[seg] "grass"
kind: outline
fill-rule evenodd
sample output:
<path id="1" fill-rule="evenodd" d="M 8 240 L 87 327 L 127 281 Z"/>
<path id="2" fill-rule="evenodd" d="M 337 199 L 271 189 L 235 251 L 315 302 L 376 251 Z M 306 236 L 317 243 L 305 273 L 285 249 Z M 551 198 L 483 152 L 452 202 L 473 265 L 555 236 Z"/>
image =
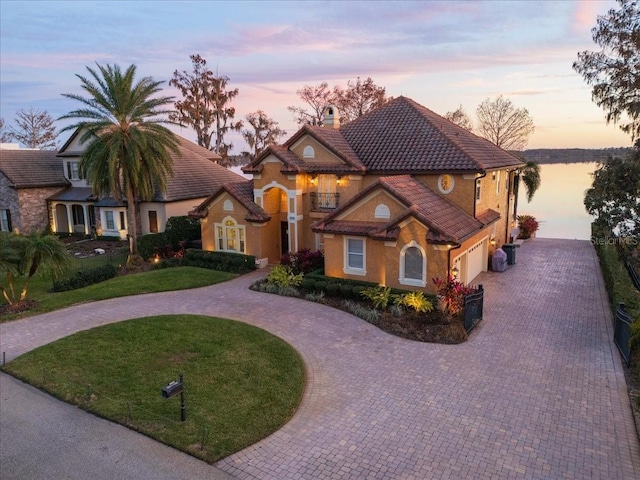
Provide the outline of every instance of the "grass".
<path id="1" fill-rule="evenodd" d="M 295 350 L 283 341 L 265 331 L 243 323 L 217 318 L 191 315 L 149 317 L 112 324 L 77 333 L 23 355 L 7 364 L 5 371 L 66 401 L 111 420 L 128 426 L 160 441 L 211 463 L 254 443 L 280 428 L 294 413 L 302 397 L 305 379 L 303 362 Z M 179 373 L 184 373 L 187 422 L 180 423 L 180 397 L 161 399 L 161 387 L 178 378 Z"/>
<path id="2" fill-rule="evenodd" d="M 37 301 L 35 308 L 25 312 L 0 315 L 0 322 L 6 321 L 55 310 L 80 303 L 101 300 L 129 295 L 195 288 L 215 284 L 238 276 L 230 273 L 194 267 L 176 267 L 116 277 L 107 281 L 80 289 L 56 293 L 50 293 L 52 282 L 50 277 L 37 275 L 32 281 L 26 298 Z M 16 292 L 22 287 L 22 281 L 17 281 L 16 286 Z"/>

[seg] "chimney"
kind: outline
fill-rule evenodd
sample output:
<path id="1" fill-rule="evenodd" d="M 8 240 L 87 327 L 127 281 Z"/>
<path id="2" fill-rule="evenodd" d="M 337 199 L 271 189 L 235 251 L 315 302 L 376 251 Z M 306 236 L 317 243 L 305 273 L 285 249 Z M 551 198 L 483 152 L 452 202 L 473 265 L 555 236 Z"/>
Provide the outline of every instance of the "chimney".
<path id="1" fill-rule="evenodd" d="M 338 129 L 340 126 L 340 116 L 337 108 L 332 105 L 328 105 L 330 106 L 325 107 L 323 117 L 323 126 Z"/>

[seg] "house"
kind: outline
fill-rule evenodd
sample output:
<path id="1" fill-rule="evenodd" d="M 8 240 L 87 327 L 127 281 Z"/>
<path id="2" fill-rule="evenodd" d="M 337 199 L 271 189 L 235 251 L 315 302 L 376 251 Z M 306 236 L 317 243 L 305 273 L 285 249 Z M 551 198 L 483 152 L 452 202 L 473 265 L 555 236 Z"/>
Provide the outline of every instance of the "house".
<path id="1" fill-rule="evenodd" d="M 303 248 L 320 249 L 325 252 L 325 275 L 369 281 L 388 286 L 434 292 L 432 278 L 452 275 L 469 284 L 481 272 L 487 270 L 491 253 L 509 240 L 515 220 L 516 175 L 524 164 L 520 159 L 456 125 L 406 97 L 399 97 L 341 127 L 338 111 L 328 106 L 322 127 L 304 126 L 282 145 L 270 147 L 243 170 L 254 178 L 222 185 L 191 214 L 201 218 L 203 248 L 252 254 L 265 262 L 277 262 L 282 253 Z"/>
<path id="2" fill-rule="evenodd" d="M 49 223 L 49 218 L 47 210 L 47 198 L 70 185 L 64 175 L 55 151 L 19 148 L 19 144 L 9 144 L 3 143 L 0 147 L 0 231 L 16 231 L 24 233 L 28 233 L 34 230 L 45 230 Z"/>
<path id="3" fill-rule="evenodd" d="M 88 235 L 94 233 L 104 236 L 115 236 L 126 239 L 128 231 L 126 209 L 127 198 L 120 202 L 110 197 L 98 198 L 93 195 L 92 190 L 85 179 L 80 176 L 79 165 L 84 146 L 80 141 L 80 136 L 77 130 L 57 154 L 58 168 L 68 186 L 49 196 L 46 201 L 51 219 L 52 230 L 57 233 L 74 233 Z M 166 193 L 157 191 L 151 200 L 137 203 L 141 222 L 141 234 L 164 232 L 166 222 L 170 217 L 185 215 L 224 183 L 234 182 L 244 178 L 215 163 L 221 158 L 216 154 L 177 135 L 179 155 L 173 157 L 173 175 L 168 178 Z"/>

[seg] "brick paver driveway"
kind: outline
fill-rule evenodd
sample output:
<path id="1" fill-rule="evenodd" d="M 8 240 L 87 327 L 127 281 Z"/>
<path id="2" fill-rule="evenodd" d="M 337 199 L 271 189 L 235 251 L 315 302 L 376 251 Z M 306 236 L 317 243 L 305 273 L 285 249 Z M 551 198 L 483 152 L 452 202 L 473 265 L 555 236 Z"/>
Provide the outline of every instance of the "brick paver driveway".
<path id="1" fill-rule="evenodd" d="M 0 325 L 0 348 L 11 358 L 38 345 L 95 325 L 151 314 L 187 312 L 207 314 L 242 320 L 264 328 L 284 338 L 300 351 L 307 365 L 309 382 L 301 408 L 287 425 L 266 439 L 217 463 L 217 467 L 239 478 L 266 479 L 366 478 L 437 479 L 576 478 L 629 479 L 640 478 L 640 446 L 636 437 L 619 356 L 612 342 L 611 317 L 593 249 L 588 242 L 536 239 L 517 250 L 517 264 L 504 273 L 487 273 L 478 278 L 486 290 L 485 317 L 466 344 L 451 346 L 427 344 L 395 338 L 343 312 L 294 299 L 274 297 L 245 289 L 255 274 L 221 285 L 189 291 L 115 299 Z"/>

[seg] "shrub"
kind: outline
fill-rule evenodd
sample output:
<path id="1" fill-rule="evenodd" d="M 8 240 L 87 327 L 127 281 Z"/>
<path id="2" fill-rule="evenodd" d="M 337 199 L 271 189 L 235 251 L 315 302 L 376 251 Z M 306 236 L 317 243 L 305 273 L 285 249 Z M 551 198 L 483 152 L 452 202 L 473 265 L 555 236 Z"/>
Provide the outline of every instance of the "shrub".
<path id="1" fill-rule="evenodd" d="M 433 304 L 429 299 L 425 297 L 424 293 L 420 291 L 415 291 L 402 295 L 399 299 L 399 304 L 406 306 L 412 309 L 417 312 L 421 313 L 425 313 L 430 312 L 434 309 Z"/>
<path id="2" fill-rule="evenodd" d="M 150 234 L 142 236 L 138 239 L 138 246 L 139 254 L 145 259 L 149 259 L 156 255 L 166 258 L 163 254 L 165 249 L 169 243 L 165 233 L 159 233 L 155 234 Z"/>
<path id="3" fill-rule="evenodd" d="M 340 295 L 340 292 L 341 284 L 335 283 L 329 283 L 328 285 L 327 283 L 326 291 L 327 295 L 332 297 L 336 297 Z"/>
<path id="4" fill-rule="evenodd" d="M 293 287 L 298 286 L 302 283 L 303 275 L 301 274 L 294 274 L 291 268 L 287 266 L 281 265 L 276 265 L 271 271 L 267 277 L 267 283 L 284 287 Z"/>
<path id="5" fill-rule="evenodd" d="M 62 292 L 81 288 L 107 280 L 116 276 L 118 269 L 115 265 L 110 264 L 107 264 L 88 270 L 76 272 L 74 275 L 66 279 L 54 282 L 53 289 L 54 292 Z"/>
<path id="6" fill-rule="evenodd" d="M 308 290 L 314 290 L 315 286 L 315 281 L 311 279 L 303 278 L 303 279 L 300 285 L 303 289 Z"/>
<path id="7" fill-rule="evenodd" d="M 171 245 L 174 250 L 179 247 L 180 242 L 187 242 L 201 239 L 201 229 L 199 219 L 186 216 L 173 216 L 168 219 L 165 226 L 165 233 L 167 238 L 167 242 Z"/>
<path id="8" fill-rule="evenodd" d="M 395 297 L 390 287 L 375 286 L 373 287 L 369 287 L 360 292 L 361 296 L 368 299 L 372 301 L 374 308 L 383 310 L 386 310 L 389 304 L 392 303 Z"/>
<path id="9" fill-rule="evenodd" d="M 323 292 L 326 292 L 327 286 L 327 282 L 325 281 L 316 281 L 315 284 L 315 290 Z"/>
<path id="10" fill-rule="evenodd" d="M 469 294 L 475 292 L 474 287 L 466 286 L 450 276 L 449 276 L 447 280 L 437 278 L 433 280 L 437 288 L 438 296 L 442 303 L 442 312 L 449 315 L 457 315 L 463 311 L 464 307 L 464 297 Z"/>
<path id="11" fill-rule="evenodd" d="M 349 300 L 345 300 L 344 304 L 345 308 L 358 317 L 374 325 L 375 325 L 379 322 L 381 315 L 379 311 L 375 309 L 367 308 L 355 302 Z"/>
<path id="12" fill-rule="evenodd" d="M 256 269 L 255 256 L 227 252 L 215 251 L 204 251 L 196 249 L 187 249 L 184 255 L 184 260 L 183 264 L 192 266 L 236 273 L 245 273 Z"/>
<path id="13" fill-rule="evenodd" d="M 531 237 L 537 231 L 539 227 L 539 223 L 533 216 L 529 215 L 517 215 L 518 227 L 520 231 L 519 238 L 523 239 L 527 239 Z"/>
<path id="14" fill-rule="evenodd" d="M 405 314 L 405 310 L 404 306 L 400 303 L 394 303 L 389 309 L 389 310 L 393 316 L 397 317 L 401 317 Z"/>
<path id="15" fill-rule="evenodd" d="M 348 299 L 349 298 L 353 297 L 353 291 L 354 287 L 352 285 L 346 284 L 342 284 L 340 287 L 340 292 L 341 296 Z"/>
<path id="16" fill-rule="evenodd" d="M 305 274 L 323 267 L 324 265 L 324 256 L 322 251 L 312 251 L 307 248 L 299 250 L 298 252 L 289 252 L 281 256 L 281 265 L 290 266 L 294 273 L 301 273 Z"/>

